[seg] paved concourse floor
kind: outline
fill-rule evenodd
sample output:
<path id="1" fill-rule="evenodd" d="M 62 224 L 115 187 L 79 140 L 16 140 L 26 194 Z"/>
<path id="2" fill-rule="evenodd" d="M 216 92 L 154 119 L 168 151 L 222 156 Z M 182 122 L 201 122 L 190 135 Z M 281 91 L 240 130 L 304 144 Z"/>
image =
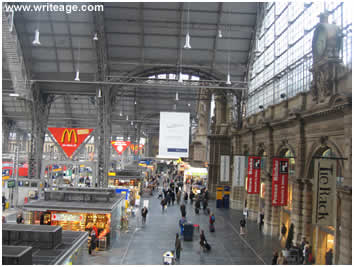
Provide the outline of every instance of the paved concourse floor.
<path id="1" fill-rule="evenodd" d="M 258 265 L 267 264 L 271 264 L 273 250 L 279 248 L 279 241 L 271 238 L 260 233 L 257 223 L 248 221 L 247 226 L 247 234 L 241 237 L 239 234 L 239 222 L 242 215 L 241 212 L 229 209 L 216 209 L 215 201 L 209 200 L 209 207 L 216 217 L 215 232 L 210 234 L 208 227 L 208 216 L 201 211 L 199 215 L 195 215 L 194 210 L 189 201 L 186 206 L 188 222 L 200 225 L 200 229 L 204 230 L 206 238 L 212 248 L 210 252 L 200 252 L 199 239 L 199 234 L 195 232 L 193 241 L 182 241 L 182 248 L 180 261 L 176 264 L 201 265 L 233 265 L 240 264 L 249 265 L 254 264 Z M 149 200 L 149 210 L 146 225 L 142 227 L 141 222 L 140 210 L 136 217 L 130 217 L 130 226 L 128 232 L 122 232 L 118 231 L 118 238 L 114 241 L 110 250 L 106 251 L 98 251 L 94 257 L 86 253 L 82 260 L 82 264 L 90 265 L 121 264 L 119 265 L 131 264 L 138 265 L 142 264 L 157 265 L 162 264 L 162 257 L 163 253 L 169 250 L 174 250 L 175 233 L 179 232 L 178 221 L 180 218 L 180 210 L 177 204 L 169 206 L 166 213 L 161 212 L 160 200 L 157 199 L 157 193 L 153 196 L 142 199 Z"/>

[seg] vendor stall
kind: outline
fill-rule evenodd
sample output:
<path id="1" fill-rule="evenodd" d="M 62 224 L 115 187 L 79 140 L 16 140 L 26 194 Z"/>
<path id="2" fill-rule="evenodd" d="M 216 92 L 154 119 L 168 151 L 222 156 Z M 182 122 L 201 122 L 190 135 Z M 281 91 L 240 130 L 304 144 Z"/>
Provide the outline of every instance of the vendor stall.
<path id="1" fill-rule="evenodd" d="M 184 170 L 184 182 L 188 184 L 206 185 L 208 176 L 208 172 L 207 168 L 201 168 L 189 167 L 188 169 Z"/>
<path id="2" fill-rule="evenodd" d="M 79 191 L 80 192 L 63 191 L 49 192 L 57 194 L 48 197 L 46 194 L 46 199 L 35 201 L 28 203 L 23 206 L 24 215 L 26 224 L 40 224 L 43 219 L 43 224 L 52 225 L 57 225 L 62 226 L 63 230 L 80 231 L 88 231 L 95 230 L 98 238 L 101 250 L 109 247 L 111 239 L 115 240 L 117 237 L 116 231 L 119 227 L 121 218 L 124 214 L 124 196 L 113 194 L 114 197 L 107 197 L 107 202 L 102 198 L 102 194 L 109 195 L 109 192 Z M 73 196 L 76 198 L 82 195 L 87 200 L 73 201 Z M 58 195 L 62 196 L 64 193 L 69 194 L 69 198 L 64 196 L 64 202 L 63 199 L 58 200 Z M 91 198 L 100 192 L 100 198 Z M 88 194 L 91 200 L 87 199 Z"/>

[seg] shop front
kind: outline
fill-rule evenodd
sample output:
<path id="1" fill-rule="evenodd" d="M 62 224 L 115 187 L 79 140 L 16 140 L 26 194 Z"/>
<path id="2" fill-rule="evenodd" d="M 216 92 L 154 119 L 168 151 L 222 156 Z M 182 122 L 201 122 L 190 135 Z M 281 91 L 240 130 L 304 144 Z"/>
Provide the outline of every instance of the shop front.
<path id="1" fill-rule="evenodd" d="M 94 230 L 99 241 L 99 248 L 104 249 L 109 248 L 111 244 L 111 240 L 116 240 L 117 238 L 116 230 L 118 230 L 122 216 L 124 215 L 124 202 L 123 195 L 110 202 L 94 202 L 96 203 L 71 201 L 66 202 L 62 201 L 41 200 L 32 202 L 25 204 L 23 208 L 24 212 L 25 224 L 40 224 L 42 213 L 44 217 L 43 224 L 57 226 L 61 226 L 63 230 L 74 231 L 89 231 Z"/>
<path id="2" fill-rule="evenodd" d="M 327 226 L 329 227 L 319 226 L 318 225 L 314 227 L 313 236 L 314 244 L 313 248 L 313 252 L 315 252 L 315 263 L 320 265 L 324 265 L 326 264 L 325 260 L 326 254 L 331 248 L 333 252 L 333 262 L 334 264 L 335 242 L 335 230 L 333 227 Z"/>
<path id="3" fill-rule="evenodd" d="M 141 178 L 131 177 L 109 177 L 108 187 L 113 188 L 115 189 L 117 194 L 121 194 L 124 195 L 125 204 L 126 208 L 130 208 L 135 206 L 138 199 L 140 200 L 140 193 L 142 190 L 142 180 Z"/>

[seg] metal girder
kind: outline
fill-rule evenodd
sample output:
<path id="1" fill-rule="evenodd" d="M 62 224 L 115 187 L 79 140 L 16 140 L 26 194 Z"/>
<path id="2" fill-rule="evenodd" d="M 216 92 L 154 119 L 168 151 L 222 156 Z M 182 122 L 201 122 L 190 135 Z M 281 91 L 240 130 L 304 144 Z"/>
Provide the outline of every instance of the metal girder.
<path id="1" fill-rule="evenodd" d="M 144 37 L 145 33 L 144 32 L 144 3 L 140 3 L 139 6 L 139 17 L 140 33 L 140 43 L 141 47 L 140 54 L 140 60 L 141 64 L 144 64 L 144 44 L 145 44 Z"/>
<path id="2" fill-rule="evenodd" d="M 213 47 L 213 53 L 211 67 L 211 71 L 213 71 L 215 67 L 216 53 L 217 46 L 218 34 L 220 30 L 220 24 L 222 12 L 223 7 L 223 3 L 221 1 L 218 5 L 218 14 L 217 23 L 217 27 L 214 40 Z"/>
<path id="3" fill-rule="evenodd" d="M 47 126 L 47 123 L 51 104 L 54 98 L 52 95 L 44 95 L 39 91 L 38 85 L 34 85 L 32 89 L 32 96 L 33 102 L 29 101 L 26 103 L 29 107 L 32 121 L 31 137 L 29 157 L 29 168 L 28 177 L 32 179 L 40 179 L 41 162 L 42 160 L 43 148 Z"/>
<path id="4" fill-rule="evenodd" d="M 53 24 L 51 18 L 51 12 L 47 12 L 48 16 L 50 23 L 49 22 L 51 30 L 53 34 L 51 37 L 52 37 L 53 45 L 54 43 L 54 48 L 55 52 L 56 60 L 57 71 L 60 72 L 60 66 L 59 62 L 58 51 L 56 43 L 56 39 L 54 33 L 54 29 Z M 71 48 L 72 50 L 72 47 Z"/>
<path id="5" fill-rule="evenodd" d="M 75 72 L 77 67 L 79 66 L 75 66 L 75 62 L 74 51 L 72 38 L 70 25 L 68 17 L 68 15 L 69 14 L 65 13 L 65 20 L 67 23 L 66 22 L 68 34 L 67 37 L 69 40 L 70 47 L 72 60 L 73 71 Z M 79 64 L 79 62 L 76 63 Z"/>
<path id="6" fill-rule="evenodd" d="M 2 14 L 3 36 L 2 40 L 3 40 L 2 46 L 3 50 L 3 55 L 7 62 L 8 68 L 11 78 L 12 83 L 15 93 L 18 93 L 21 97 L 29 100 L 31 99 L 29 78 L 30 76 L 25 64 L 22 48 L 19 40 L 17 34 L 16 29 L 14 23 L 11 27 L 11 22 L 8 21 L 8 18 L 5 13 L 5 9 L 3 9 Z M 9 31 L 12 27 L 12 32 Z"/>
<path id="7" fill-rule="evenodd" d="M 69 95 L 64 95 L 64 108 L 66 112 L 67 117 L 71 119 L 68 119 L 67 121 L 68 127 L 72 128 L 73 123 L 72 115 L 73 116 L 71 105 L 70 103 L 70 99 Z"/>
<path id="8" fill-rule="evenodd" d="M 128 31 L 130 32 L 114 31 L 106 31 L 106 35 L 129 35 L 127 36 L 136 35 L 140 35 L 142 31 L 138 32 L 134 32 Z M 179 35 L 171 33 L 152 33 L 150 32 L 145 35 L 156 37 L 176 37 L 176 38 L 180 37 Z M 48 33 L 41 33 L 41 36 L 46 37 L 67 37 L 67 34 L 63 33 L 54 33 L 56 34 Z M 214 35 L 203 35 L 193 34 L 193 37 L 203 39 L 210 39 L 214 38 Z M 240 40 L 251 40 L 251 38 L 243 37 L 233 37 L 223 36 L 223 39 Z M 90 38 L 91 36 L 87 34 L 72 34 L 72 37 L 83 38 Z M 30 33 L 24 32 L 20 32 L 20 31 L 17 33 L 31 37 L 32 36 Z M 59 51 L 61 49 L 71 49 L 68 47 L 58 47 Z M 89 48 L 83 47 L 82 50 L 92 50 L 92 48 Z M 32 46 L 24 46 L 24 48 L 29 48 Z M 41 46 L 41 48 L 46 48 L 42 46 Z"/>
<path id="9" fill-rule="evenodd" d="M 176 63 L 177 61 L 177 67 L 179 67 L 181 63 L 180 61 L 182 53 L 182 46 L 181 41 L 183 30 L 183 18 L 184 4 L 182 1 L 179 5 L 180 18 L 179 25 L 179 33 L 177 39 L 177 58 Z M 177 75 L 177 72 L 176 73 Z"/>
<path id="10" fill-rule="evenodd" d="M 99 140 L 95 141 L 95 147 L 97 148 L 98 156 L 98 168 L 97 179 L 99 187 L 108 187 L 108 176 L 107 176 L 111 152 L 111 147 L 110 143 L 112 131 L 111 114 L 112 109 L 111 86 L 102 84 L 97 84 L 97 116 L 98 118 L 96 132 L 97 130 L 96 138 Z M 98 35 L 98 39 L 96 42 L 97 66 L 97 81 L 106 81 L 108 72 L 108 67 L 107 63 L 108 59 L 107 51 L 107 47 L 104 24 L 104 12 L 96 12 L 94 15 L 95 28 Z"/>

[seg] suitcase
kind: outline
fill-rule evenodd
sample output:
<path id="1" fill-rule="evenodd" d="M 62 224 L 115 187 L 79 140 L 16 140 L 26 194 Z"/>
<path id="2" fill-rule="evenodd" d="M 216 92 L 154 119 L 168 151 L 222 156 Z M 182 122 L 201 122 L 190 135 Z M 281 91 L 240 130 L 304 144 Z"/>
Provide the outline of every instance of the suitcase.
<path id="1" fill-rule="evenodd" d="M 211 246 L 205 241 L 204 245 L 206 250 L 209 251 L 211 248 Z"/>
<path id="2" fill-rule="evenodd" d="M 210 232 L 215 232 L 215 228 L 213 224 L 212 224 L 209 226 Z"/>

